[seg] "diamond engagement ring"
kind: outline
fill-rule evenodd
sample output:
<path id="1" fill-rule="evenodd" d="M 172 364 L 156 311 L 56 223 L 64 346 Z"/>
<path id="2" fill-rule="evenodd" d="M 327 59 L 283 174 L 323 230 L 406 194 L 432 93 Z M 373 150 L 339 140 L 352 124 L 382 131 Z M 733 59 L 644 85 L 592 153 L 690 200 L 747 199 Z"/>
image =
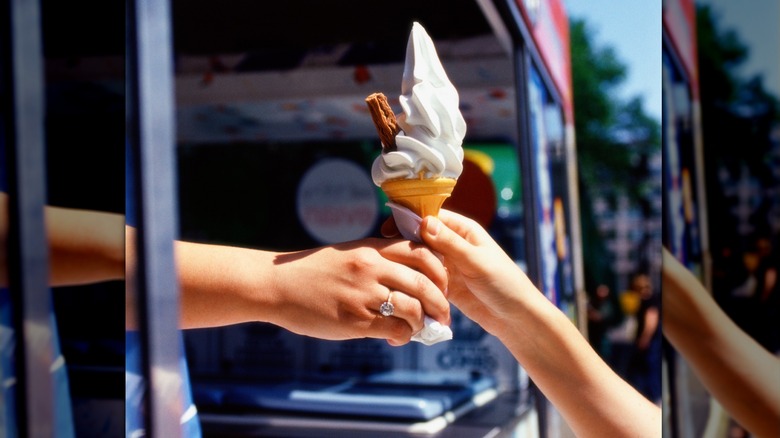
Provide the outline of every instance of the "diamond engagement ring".
<path id="1" fill-rule="evenodd" d="M 379 311 L 381 315 L 385 316 L 386 317 L 393 315 L 394 311 L 394 306 L 391 302 L 391 298 L 392 290 L 388 295 L 388 297 L 386 301 L 380 305 Z"/>

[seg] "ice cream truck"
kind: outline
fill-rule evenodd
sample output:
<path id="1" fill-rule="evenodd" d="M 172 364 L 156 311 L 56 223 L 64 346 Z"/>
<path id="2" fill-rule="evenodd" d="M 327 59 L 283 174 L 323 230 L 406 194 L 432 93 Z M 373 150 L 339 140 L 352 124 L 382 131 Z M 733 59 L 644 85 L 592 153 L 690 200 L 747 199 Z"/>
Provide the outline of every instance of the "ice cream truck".
<path id="1" fill-rule="evenodd" d="M 172 15 L 175 62 L 176 152 L 180 227 L 182 238 L 289 251 L 378 236 L 380 225 L 391 215 L 386 194 L 372 182 L 371 167 L 382 148 L 364 100 L 375 91 L 385 93 L 397 113 L 407 42 L 413 21 L 422 24 L 433 39 L 442 65 L 458 92 L 467 130 L 463 143 L 465 171 L 445 206 L 477 219 L 498 240 L 537 284 L 575 323 L 580 323 L 581 282 L 574 144 L 566 15 L 562 2 L 488 2 L 460 1 L 447 3 L 447 11 L 433 3 L 394 4 L 392 14 L 356 1 L 334 7 L 327 3 L 227 5 L 214 9 L 195 2 L 175 4 Z M 506 348 L 454 308 L 452 322 L 453 339 L 430 346 L 413 342 L 395 349 L 382 340 L 325 341 L 299 336 L 271 325 L 257 323 L 185 332 L 185 342 L 194 398 L 205 433 L 298 434 L 346 431 L 357 434 L 431 434 L 440 436 L 485 435 L 492 430 L 545 429 L 548 423 L 545 401 Z"/>
<path id="2" fill-rule="evenodd" d="M 178 298 L 171 243 L 174 239 L 290 252 L 382 235 L 379 228 L 392 214 L 386 194 L 372 181 L 371 167 L 382 148 L 364 99 L 371 93 L 384 92 L 396 113 L 411 23 L 420 22 L 435 43 L 436 54 L 459 95 L 459 109 L 467 125 L 463 144 L 463 173 L 444 207 L 471 217 L 487 229 L 537 286 L 584 333 L 584 299 L 567 15 L 563 0 L 459 0 L 444 2 L 395 1 L 391 6 L 359 1 L 216 2 L 135 0 L 127 3 L 126 75 L 128 174 L 135 178 L 126 195 L 137 217 L 136 283 L 129 297 L 137 306 L 138 347 L 126 366 L 139 370 L 148 393 L 125 393 L 127 406 L 147 414 L 136 430 L 155 436 L 181 436 L 180 425 L 195 418 L 204 436 L 547 436 L 565 425 L 523 369 L 499 341 L 453 307 L 451 323 L 452 339 L 430 345 L 414 342 L 395 348 L 382 339 L 326 341 L 298 335 L 273 325 L 259 322 L 181 331 L 178 327 Z M 33 392 L 51 379 L 42 369 L 32 367 L 17 376 L 20 391 L 44 408 L 46 400 Z M 18 420 L 29 431 L 53 422 L 53 409 L 19 411 Z M 180 391 L 169 391 L 171 382 L 181 382 L 194 405 L 181 405 Z M 75 415 L 76 428 L 96 427 L 96 419 Z M 21 328 L 36 315 L 34 306 L 15 323 Z M 22 16 L 4 17 L 12 24 L 27 23 Z M 33 205 L 45 202 L 30 194 L 23 201 Z M 24 222 L 26 209 L 10 212 Z M 87 68 L 64 62 L 61 68 Z M 19 352 L 32 359 L 35 349 Z M 31 114 L 18 107 L 21 120 Z"/>

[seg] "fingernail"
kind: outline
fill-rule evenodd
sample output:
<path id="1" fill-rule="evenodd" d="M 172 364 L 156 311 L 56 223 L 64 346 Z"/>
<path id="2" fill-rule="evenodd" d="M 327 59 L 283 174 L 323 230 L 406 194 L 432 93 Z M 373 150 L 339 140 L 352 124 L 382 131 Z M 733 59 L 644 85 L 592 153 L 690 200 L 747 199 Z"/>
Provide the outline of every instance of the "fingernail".
<path id="1" fill-rule="evenodd" d="M 432 236 L 436 236 L 438 233 L 440 229 L 441 225 L 440 221 L 436 218 L 432 216 L 431 216 L 429 217 L 428 218 L 428 222 L 426 227 L 426 231 Z"/>

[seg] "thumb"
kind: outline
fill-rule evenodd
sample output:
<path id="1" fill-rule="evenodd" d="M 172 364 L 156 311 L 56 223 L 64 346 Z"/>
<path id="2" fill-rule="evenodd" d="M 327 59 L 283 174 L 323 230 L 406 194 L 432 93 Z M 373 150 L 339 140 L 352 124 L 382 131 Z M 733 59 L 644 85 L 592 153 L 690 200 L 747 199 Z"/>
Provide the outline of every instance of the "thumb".
<path id="1" fill-rule="evenodd" d="M 429 216 L 423 219 L 420 228 L 420 235 L 425 243 L 435 252 L 439 253 L 457 266 L 465 265 L 469 263 L 474 247 L 461 236 L 449 228 L 440 220 L 433 216 Z"/>

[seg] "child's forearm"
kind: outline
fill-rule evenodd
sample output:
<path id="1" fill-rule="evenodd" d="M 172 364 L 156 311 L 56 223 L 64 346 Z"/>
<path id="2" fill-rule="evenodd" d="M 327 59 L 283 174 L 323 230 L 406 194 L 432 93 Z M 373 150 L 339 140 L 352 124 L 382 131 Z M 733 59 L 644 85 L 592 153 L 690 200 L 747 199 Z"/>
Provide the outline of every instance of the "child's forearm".
<path id="1" fill-rule="evenodd" d="M 640 394 L 612 370 L 593 349 L 570 320 L 538 291 L 524 308 L 523 314 L 516 319 L 514 335 L 502 339 L 537 385 L 562 414 L 578 437 L 621 436 L 656 437 L 661 435 L 661 422 L 660 409 Z M 623 415 L 615 415 L 613 406 L 622 406 Z"/>
<path id="2" fill-rule="evenodd" d="M 730 414 L 753 434 L 760 437 L 771 437 L 780 436 L 780 359 L 772 355 L 736 325 L 717 304 L 696 278 L 670 254 L 664 250 L 663 269 L 663 332 L 668 340 L 689 364 L 707 389 Z"/>

